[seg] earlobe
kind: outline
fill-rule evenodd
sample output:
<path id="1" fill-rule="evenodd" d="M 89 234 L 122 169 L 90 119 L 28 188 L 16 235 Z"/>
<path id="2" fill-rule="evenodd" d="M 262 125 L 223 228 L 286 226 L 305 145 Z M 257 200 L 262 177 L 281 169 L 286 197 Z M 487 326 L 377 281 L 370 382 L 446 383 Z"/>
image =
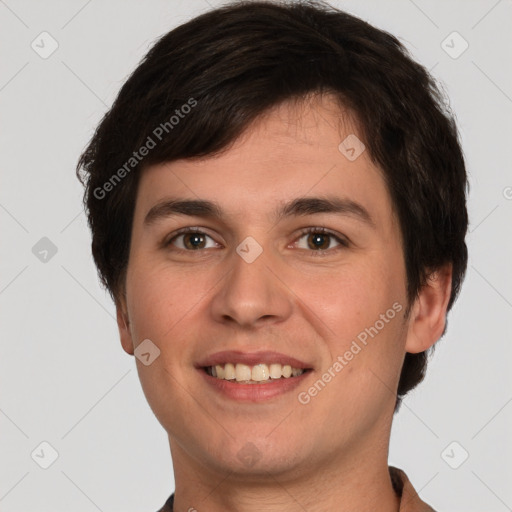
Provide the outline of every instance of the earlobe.
<path id="1" fill-rule="evenodd" d="M 134 349 L 133 342 L 130 329 L 130 323 L 125 302 L 121 301 L 116 304 L 116 309 L 117 323 L 119 331 L 121 343 L 124 350 L 127 354 L 132 355 L 134 354 Z"/>
<path id="2" fill-rule="evenodd" d="M 408 333 L 405 348 L 406 352 L 413 353 L 419 353 L 425 351 L 435 344 L 442 335 L 446 324 L 446 318 L 447 308 L 451 293 L 452 273 L 452 264 L 450 263 L 432 272 L 428 278 L 426 284 L 422 287 L 414 304 L 410 316 Z"/>

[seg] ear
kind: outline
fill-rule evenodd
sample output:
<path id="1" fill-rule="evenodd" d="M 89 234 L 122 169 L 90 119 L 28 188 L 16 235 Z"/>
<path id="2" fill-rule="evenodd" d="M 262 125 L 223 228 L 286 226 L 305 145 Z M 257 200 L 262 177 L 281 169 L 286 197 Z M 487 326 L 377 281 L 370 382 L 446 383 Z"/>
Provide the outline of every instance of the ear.
<path id="1" fill-rule="evenodd" d="M 117 322 L 122 346 L 125 352 L 130 355 L 134 355 L 134 347 L 131 333 L 130 328 L 130 323 L 127 311 L 126 302 L 124 296 L 116 301 L 116 310 Z"/>
<path id="2" fill-rule="evenodd" d="M 442 335 L 445 329 L 447 308 L 451 293 L 452 283 L 452 264 L 449 263 L 431 273 L 427 279 L 427 283 L 422 287 L 415 301 L 410 314 L 408 333 L 405 348 L 406 352 L 413 353 L 417 353 L 425 351 L 435 344 Z"/>

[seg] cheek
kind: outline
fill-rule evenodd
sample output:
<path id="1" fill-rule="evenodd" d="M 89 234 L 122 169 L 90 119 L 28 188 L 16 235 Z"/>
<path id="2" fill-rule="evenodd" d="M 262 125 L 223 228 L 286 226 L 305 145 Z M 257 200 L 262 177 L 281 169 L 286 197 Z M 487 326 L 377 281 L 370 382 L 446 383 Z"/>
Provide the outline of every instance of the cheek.
<path id="1" fill-rule="evenodd" d="M 196 272 L 188 272 L 181 269 L 171 268 L 149 257 L 142 258 L 132 260 L 127 275 L 127 287 L 128 305 L 131 316 L 133 328 L 139 336 L 164 340 L 174 330 L 187 315 L 193 315 L 194 308 L 201 306 L 201 299 L 205 299 L 217 279 L 211 278 L 211 284 L 206 275 Z"/>
<path id="2" fill-rule="evenodd" d="M 314 311 L 318 316 L 331 330 L 331 334 L 340 335 L 344 339 L 373 324 L 379 319 L 379 315 L 384 313 L 396 302 L 402 303 L 406 284 L 395 278 L 399 273 L 389 265 L 382 261 L 367 261 L 354 265 L 341 266 L 337 269 L 332 268 L 328 271 L 307 276 L 302 275 L 300 279 L 294 281 L 290 288 L 297 290 L 297 296 Z"/>
<path id="3" fill-rule="evenodd" d="M 356 423 L 361 430 L 372 428 L 381 413 L 392 408 L 395 398 L 394 391 L 397 385 L 404 353 L 405 335 L 403 316 L 405 309 L 402 288 L 382 274 L 369 272 L 358 274 L 352 274 L 336 282 L 335 276 L 324 288 L 325 295 L 310 296 L 311 303 L 316 305 L 318 316 L 330 327 L 329 334 L 325 339 L 328 352 L 320 378 L 325 382 L 330 381 L 325 387 L 317 406 L 323 408 L 333 426 L 332 436 L 336 436 L 336 426 L 345 423 L 347 417 L 358 418 Z"/>
<path id="4" fill-rule="evenodd" d="M 338 357 L 342 357 L 343 371 L 338 372 L 344 376 L 336 381 L 349 390 L 359 389 L 361 393 L 370 395 L 375 386 L 383 386 L 379 379 L 393 386 L 401 364 L 405 341 L 403 325 L 403 316 L 406 307 L 405 283 L 402 278 L 397 279 L 401 270 L 393 258 L 385 259 L 377 255 L 363 263 L 340 269 L 323 276 L 310 277 L 296 284 L 298 297 L 316 314 L 310 316 L 310 321 L 315 323 L 324 336 L 328 353 L 325 364 L 327 370 Z"/>
<path id="5" fill-rule="evenodd" d="M 169 431 L 174 431 L 192 429 L 188 422 L 176 415 L 175 411 L 193 407 L 193 401 L 187 393 L 183 394 L 183 384 L 186 380 L 185 370 L 182 364 L 187 357 L 187 333 L 190 337 L 185 320 L 187 315 L 193 314 L 193 306 L 199 301 L 194 299 L 195 289 L 180 275 L 175 272 L 171 273 L 155 265 L 147 258 L 144 265 L 136 265 L 133 260 L 127 274 L 127 294 L 132 333 L 135 347 L 146 339 L 150 339 L 160 350 L 158 357 L 149 365 L 144 365 L 136 358 L 136 365 L 141 385 L 146 398 L 153 412 L 160 422 Z"/>
<path id="6" fill-rule="evenodd" d="M 175 310 L 182 303 L 176 299 L 182 295 L 170 279 L 165 279 L 157 269 L 151 265 L 143 266 L 134 264 L 129 267 L 127 275 L 127 298 L 132 330 L 132 335 L 136 338 L 135 343 L 139 343 L 146 338 L 153 340 L 158 344 L 157 340 L 161 340 L 165 332 L 170 330 L 175 320 L 179 317 L 179 311 Z"/>

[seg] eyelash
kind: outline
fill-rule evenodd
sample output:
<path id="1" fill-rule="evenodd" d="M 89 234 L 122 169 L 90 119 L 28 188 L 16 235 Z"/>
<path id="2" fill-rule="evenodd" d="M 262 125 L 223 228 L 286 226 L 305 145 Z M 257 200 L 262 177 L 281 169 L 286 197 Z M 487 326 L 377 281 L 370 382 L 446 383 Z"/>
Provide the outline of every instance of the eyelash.
<path id="1" fill-rule="evenodd" d="M 305 235 L 313 233 L 317 234 L 328 235 L 336 240 L 341 245 L 332 249 L 317 250 L 303 249 L 309 252 L 313 256 L 325 256 L 349 247 L 349 242 L 345 239 L 337 235 L 324 227 L 312 227 L 302 230 L 296 240 L 300 240 Z M 204 235 L 213 238 L 199 228 L 193 227 L 189 227 L 187 228 L 183 228 L 179 230 L 169 239 L 163 243 L 165 248 L 171 245 L 173 241 L 182 235 L 195 233 Z M 176 248 L 175 250 L 179 252 L 197 252 L 194 250 L 181 249 Z M 201 252 L 201 249 L 197 249 L 198 252 Z"/>

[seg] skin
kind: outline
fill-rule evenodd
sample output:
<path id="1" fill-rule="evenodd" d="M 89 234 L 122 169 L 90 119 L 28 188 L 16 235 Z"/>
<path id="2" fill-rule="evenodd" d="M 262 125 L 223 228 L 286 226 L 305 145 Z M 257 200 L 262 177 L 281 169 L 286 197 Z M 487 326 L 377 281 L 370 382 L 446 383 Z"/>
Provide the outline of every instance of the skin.
<path id="1" fill-rule="evenodd" d="M 416 353 L 428 349 L 442 336 L 451 286 L 451 269 L 449 265 L 435 272 L 412 306 L 410 316 L 406 319 L 406 275 L 400 231 L 382 175 L 365 150 L 355 161 L 349 161 L 337 148 L 347 135 L 359 133 L 349 114 L 327 96 L 316 96 L 300 104 L 287 102 L 261 116 L 230 148 L 218 155 L 151 166 L 143 171 L 137 196 L 125 290 L 116 307 L 122 348 L 131 355 L 142 340 L 149 339 L 160 349 L 160 356 L 148 367 L 136 359 L 140 381 L 150 406 L 168 434 L 175 476 L 175 511 L 296 511 L 397 511 L 400 503 L 392 488 L 387 465 L 389 440 L 400 370 L 406 352 Z M 228 349 L 279 351 L 312 364 L 314 369 L 299 389 L 260 403 L 238 403 L 210 389 L 194 365 L 206 355 Z M 322 213 L 285 219 L 277 223 L 269 216 L 277 205 L 305 196 L 320 197 L 334 195 L 356 201 L 366 208 L 376 223 L 374 229 L 354 216 Z M 299 391 L 307 391 L 360 334 L 397 302 L 404 308 L 305 406 L 296 399 Z M 226 212 L 226 221 L 180 216 L 163 219 L 146 228 L 142 221 L 152 206 L 168 197 L 216 200 Z M 323 258 L 313 251 L 312 234 L 301 235 L 302 228 L 324 227 L 350 242 L 345 248 L 333 237 L 326 237 Z M 202 250 L 185 249 L 195 235 L 183 235 L 164 248 L 178 228 L 200 227 L 206 235 Z M 249 235 L 263 248 L 263 253 L 250 265 L 236 253 L 237 246 Z M 258 460 L 251 466 L 236 456 L 248 441 L 253 444 Z"/>

